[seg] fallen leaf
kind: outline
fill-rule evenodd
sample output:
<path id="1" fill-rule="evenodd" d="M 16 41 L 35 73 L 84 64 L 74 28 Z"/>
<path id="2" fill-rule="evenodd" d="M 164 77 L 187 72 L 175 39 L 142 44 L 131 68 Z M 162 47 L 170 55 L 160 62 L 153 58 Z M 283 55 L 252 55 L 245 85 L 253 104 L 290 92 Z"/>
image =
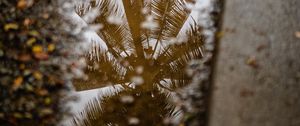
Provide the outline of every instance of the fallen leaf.
<path id="1" fill-rule="evenodd" d="M 45 13 L 41 16 L 45 19 L 48 19 L 50 17 L 48 13 Z"/>
<path id="2" fill-rule="evenodd" d="M 36 93 L 41 96 L 45 96 L 46 95 L 50 93 L 46 90 L 44 89 L 38 89 L 37 88 Z"/>
<path id="3" fill-rule="evenodd" d="M 44 101 L 46 105 L 52 104 L 51 103 L 52 101 L 50 97 L 46 97 L 48 98 L 44 98 L 46 99 Z"/>
<path id="4" fill-rule="evenodd" d="M 33 91 L 33 87 L 31 85 L 27 84 L 25 87 L 27 91 L 32 92 Z"/>
<path id="5" fill-rule="evenodd" d="M 19 61 L 26 62 L 31 60 L 31 55 L 27 54 L 21 54 L 18 58 Z"/>
<path id="6" fill-rule="evenodd" d="M 28 25 L 32 24 L 33 21 L 31 19 L 27 18 L 23 21 L 23 25 L 26 26 L 30 26 Z"/>
<path id="7" fill-rule="evenodd" d="M 23 81 L 23 77 L 17 77 L 14 81 L 14 82 L 12 86 L 13 91 L 14 90 L 18 89 L 21 85 Z"/>
<path id="8" fill-rule="evenodd" d="M 24 8 L 30 7 L 34 4 L 34 0 L 19 0 L 17 4 L 17 8 L 22 9 L 26 9 Z"/>
<path id="9" fill-rule="evenodd" d="M 17 4 L 17 8 L 21 9 L 25 9 L 27 6 L 27 1 L 25 0 L 19 0 Z"/>
<path id="10" fill-rule="evenodd" d="M 29 35 L 36 37 L 38 37 L 40 35 L 39 32 L 38 32 L 34 30 L 33 30 L 29 32 Z"/>
<path id="11" fill-rule="evenodd" d="M 47 60 L 49 57 L 50 56 L 46 53 L 42 52 L 40 53 L 36 53 L 34 54 L 35 58 L 39 59 L 40 60 Z"/>
<path id="12" fill-rule="evenodd" d="M 27 40 L 26 43 L 28 46 L 32 46 L 32 44 L 36 42 L 36 38 L 31 38 Z"/>
<path id="13" fill-rule="evenodd" d="M 42 109 L 40 112 L 41 115 L 49 115 L 53 113 L 53 110 L 49 109 Z"/>
<path id="14" fill-rule="evenodd" d="M 258 67 L 257 60 L 254 56 L 252 56 L 248 58 L 246 62 L 246 64 L 254 68 L 257 68 Z"/>
<path id="15" fill-rule="evenodd" d="M 38 45 L 36 45 L 32 47 L 32 51 L 35 53 L 41 53 L 43 50 L 42 46 Z"/>
<path id="16" fill-rule="evenodd" d="M 38 80 L 40 80 L 44 77 L 43 76 L 39 71 L 37 71 L 33 73 L 34 78 Z"/>
<path id="17" fill-rule="evenodd" d="M 4 30 L 7 31 L 13 29 L 13 30 L 17 30 L 19 28 L 18 24 L 14 23 L 9 23 L 4 25 Z"/>
<path id="18" fill-rule="evenodd" d="M 48 47 L 48 51 L 51 52 L 55 50 L 55 44 L 49 44 Z"/>

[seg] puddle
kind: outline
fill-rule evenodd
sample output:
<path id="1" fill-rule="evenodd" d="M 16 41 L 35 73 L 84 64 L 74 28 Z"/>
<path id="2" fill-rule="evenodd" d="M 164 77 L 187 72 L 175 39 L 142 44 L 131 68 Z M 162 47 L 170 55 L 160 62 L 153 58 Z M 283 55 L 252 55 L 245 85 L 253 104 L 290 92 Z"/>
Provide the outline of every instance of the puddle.
<path id="1" fill-rule="evenodd" d="M 209 5 L 209 0 L 203 0 L 192 2 L 194 0 L 154 0 L 134 1 L 117 1 L 102 0 L 104 1 L 92 2 L 86 1 L 78 4 L 77 9 L 77 13 L 82 17 L 77 19 L 93 25 L 87 31 L 92 34 L 86 34 L 88 50 L 85 56 L 88 66 L 85 71 L 87 79 L 75 80 L 74 85 L 81 100 L 73 105 L 73 110 L 77 113 L 72 121 L 72 125 L 107 125 L 111 126 L 118 125 L 180 125 L 187 116 L 183 114 L 182 105 L 176 96 L 179 94 L 181 89 L 186 87 L 192 82 L 195 68 L 189 66 L 191 61 L 197 61 L 203 59 L 206 52 L 204 45 L 205 37 L 202 25 L 208 22 L 199 22 L 198 20 L 205 17 L 205 15 L 200 15 Z"/>

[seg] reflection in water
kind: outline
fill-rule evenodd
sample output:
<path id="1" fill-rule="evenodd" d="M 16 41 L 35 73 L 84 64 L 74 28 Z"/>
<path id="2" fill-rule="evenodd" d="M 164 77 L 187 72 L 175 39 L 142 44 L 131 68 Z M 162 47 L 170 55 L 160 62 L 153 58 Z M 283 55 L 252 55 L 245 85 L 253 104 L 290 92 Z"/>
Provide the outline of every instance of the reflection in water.
<path id="1" fill-rule="evenodd" d="M 201 34 L 201 29 L 193 19 L 189 16 L 191 11 L 185 7 L 186 2 L 191 2 L 191 0 L 125 0 L 117 4 L 116 1 L 106 0 L 98 0 L 85 3 L 78 7 L 78 12 L 81 16 L 95 14 L 96 18 L 94 23 L 100 23 L 103 27 L 96 32 L 104 42 L 107 49 L 100 48 L 104 45 L 93 44 L 91 50 L 87 53 L 88 67 L 86 71 L 89 78 L 88 80 L 75 80 L 74 85 L 78 91 L 86 90 L 113 85 L 121 85 L 124 89 L 120 92 L 114 95 L 105 97 L 101 96 L 88 104 L 80 115 L 74 118 L 74 123 L 78 125 L 89 125 L 93 126 L 98 125 L 168 125 L 168 120 L 175 117 L 179 111 L 175 109 L 175 106 L 168 102 L 170 99 L 170 93 L 181 87 L 186 85 L 191 81 L 191 77 L 185 74 L 185 68 L 187 63 L 193 59 L 198 59 L 202 57 L 202 44 L 204 38 Z M 188 25 L 185 25 L 186 21 Z"/>
<path id="2" fill-rule="evenodd" d="M 174 108 L 176 107 L 168 102 L 170 95 L 161 92 L 157 90 L 149 91 L 145 91 L 139 88 L 133 89 L 125 90 L 117 95 L 101 98 L 101 101 L 97 100 L 92 101 L 85 107 L 85 111 L 82 113 L 84 118 L 82 116 L 78 116 L 76 120 L 81 120 L 74 123 L 77 125 L 88 125 L 93 126 L 98 125 L 100 126 L 109 124 L 128 125 L 160 125 L 167 124 L 169 119 L 170 120 L 177 115 L 179 111 Z"/>

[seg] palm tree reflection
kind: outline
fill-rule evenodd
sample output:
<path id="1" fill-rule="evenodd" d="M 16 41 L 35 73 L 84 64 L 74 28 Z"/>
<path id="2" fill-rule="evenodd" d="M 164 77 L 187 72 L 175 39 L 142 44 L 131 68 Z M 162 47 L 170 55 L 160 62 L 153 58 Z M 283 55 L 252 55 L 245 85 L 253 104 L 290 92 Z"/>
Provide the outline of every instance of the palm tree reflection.
<path id="1" fill-rule="evenodd" d="M 83 15 L 93 8 L 98 8 L 99 13 L 94 23 L 102 23 L 104 27 L 97 32 L 100 37 L 106 44 L 107 50 L 103 51 L 99 46 L 94 46 L 87 55 L 88 63 L 88 68 L 86 72 L 89 78 L 88 80 L 76 80 L 74 85 L 78 91 L 87 90 L 95 88 L 104 87 L 110 84 L 114 85 L 118 84 L 123 86 L 124 90 L 114 96 L 102 98 L 100 97 L 95 100 L 90 102 L 81 116 L 74 118 L 74 122 L 80 125 L 108 125 L 113 124 L 124 125 L 128 125 L 128 119 L 131 117 L 139 117 L 139 125 L 159 125 L 166 117 L 170 117 L 174 112 L 174 106 L 168 103 L 168 93 L 164 91 L 171 92 L 180 87 L 187 85 L 192 79 L 185 73 L 185 66 L 190 60 L 202 58 L 202 53 L 203 37 L 201 33 L 201 29 L 193 19 L 188 26 L 184 25 L 189 17 L 190 11 L 185 8 L 185 4 L 191 0 L 122 0 L 122 6 L 117 6 L 116 1 L 106 0 L 100 0 L 98 1 L 92 1 L 88 8 L 84 6 L 79 6 L 78 14 Z M 124 102 L 124 97 L 133 99 L 133 103 Z"/>

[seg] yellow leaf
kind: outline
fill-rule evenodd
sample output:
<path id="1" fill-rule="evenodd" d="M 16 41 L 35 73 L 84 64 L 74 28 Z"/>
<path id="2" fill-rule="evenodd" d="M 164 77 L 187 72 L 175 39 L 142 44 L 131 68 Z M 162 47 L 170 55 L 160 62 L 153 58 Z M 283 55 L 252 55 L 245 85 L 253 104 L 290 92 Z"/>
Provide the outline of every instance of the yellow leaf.
<path id="1" fill-rule="evenodd" d="M 7 31 L 11 29 L 14 29 L 15 30 L 19 28 L 18 24 L 14 23 L 11 23 L 4 25 L 4 30 Z"/>
<path id="2" fill-rule="evenodd" d="M 32 51 L 35 53 L 41 53 L 43 50 L 42 46 L 38 45 L 34 45 L 36 46 L 33 46 Z"/>
<path id="3" fill-rule="evenodd" d="M 51 52 L 55 50 L 55 45 L 53 44 L 49 44 L 48 47 L 48 51 Z"/>
<path id="4" fill-rule="evenodd" d="M 39 32 L 38 32 L 34 30 L 33 30 L 29 32 L 29 35 L 37 37 L 39 36 Z"/>
<path id="5" fill-rule="evenodd" d="M 34 43 L 36 42 L 36 38 L 31 38 L 27 40 L 26 43 L 29 47 L 30 46 Z"/>

